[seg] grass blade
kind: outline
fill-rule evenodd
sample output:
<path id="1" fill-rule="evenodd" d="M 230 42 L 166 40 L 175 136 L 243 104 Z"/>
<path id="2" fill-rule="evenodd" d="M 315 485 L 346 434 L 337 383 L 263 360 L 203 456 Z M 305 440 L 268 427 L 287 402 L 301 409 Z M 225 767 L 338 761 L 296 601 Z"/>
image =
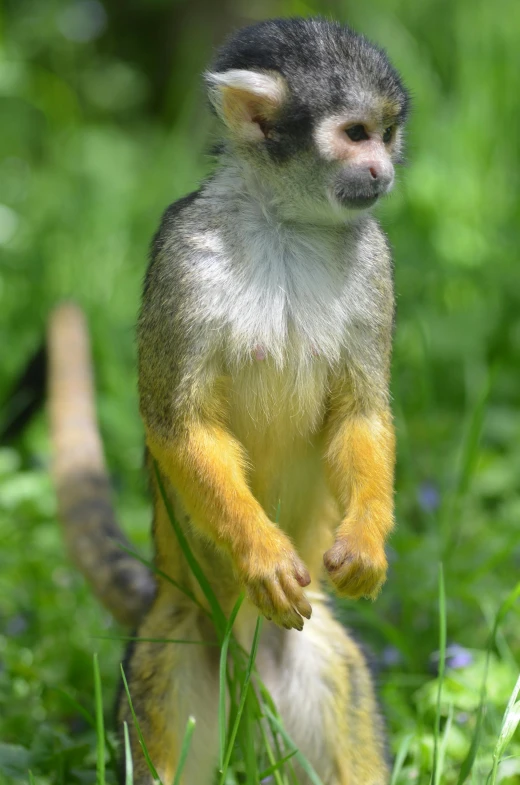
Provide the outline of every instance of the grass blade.
<path id="1" fill-rule="evenodd" d="M 258 736 L 257 730 L 260 719 L 260 714 L 258 704 L 254 690 L 249 689 L 236 740 L 236 744 L 241 752 L 245 781 L 248 783 L 260 783 L 258 763 L 258 753 L 255 742 Z"/>
<path id="2" fill-rule="evenodd" d="M 48 686 L 47 689 L 58 694 L 66 699 L 71 705 L 85 720 L 92 728 L 97 729 L 96 718 L 72 696 L 64 690 L 58 687 Z M 117 773 L 117 756 L 113 745 L 107 733 L 105 731 L 105 746 L 108 752 L 112 769 Z"/>
<path id="3" fill-rule="evenodd" d="M 272 765 L 267 769 L 262 772 L 259 777 L 260 781 L 264 779 L 273 774 L 285 765 L 286 761 L 287 762 L 296 755 L 298 751 L 297 749 L 294 749 L 277 762 Z"/>
<path id="4" fill-rule="evenodd" d="M 400 774 L 405 761 L 412 741 L 414 737 L 411 734 L 402 739 L 393 767 L 390 785 L 397 785 L 398 778 Z"/>
<path id="5" fill-rule="evenodd" d="M 97 652 L 93 656 L 94 685 L 95 697 L 95 709 L 97 740 L 97 785 L 105 785 L 105 745 L 104 740 L 105 736 L 104 725 L 102 695 L 101 682 Z"/>
<path id="6" fill-rule="evenodd" d="M 440 785 L 442 781 L 441 776 L 443 772 L 447 749 L 448 741 L 451 730 L 453 720 L 454 710 L 452 705 L 450 705 L 447 719 L 441 742 L 439 748 L 439 752 L 437 764 L 437 776 L 436 785 Z"/>
<path id="7" fill-rule="evenodd" d="M 97 640 L 109 640 L 121 642 L 131 642 L 135 641 L 139 642 L 162 643 L 169 643 L 187 645 L 193 645 L 214 647 L 218 647 L 221 645 L 217 642 L 186 639 L 156 638 L 151 637 L 129 636 L 108 636 L 98 635 L 93 638 Z"/>
<path id="8" fill-rule="evenodd" d="M 131 751 L 128 727 L 125 720 L 123 729 L 124 731 L 124 740 L 125 762 L 125 785 L 133 785 L 133 761 Z"/>
<path id="9" fill-rule="evenodd" d="M 294 743 L 287 743 L 286 738 L 282 737 L 279 727 L 283 727 L 281 720 L 278 727 L 268 720 L 270 713 L 278 718 L 278 712 L 270 692 L 260 678 L 258 674 L 255 674 L 255 685 L 257 686 L 262 717 L 266 718 L 269 722 L 270 737 L 268 736 L 264 727 L 264 723 L 261 723 L 262 733 L 270 761 L 272 765 L 278 760 L 282 759 L 287 753 L 287 749 L 282 749 L 282 740 L 287 748 L 296 747 Z M 298 785 L 298 779 L 294 770 L 293 759 L 290 759 L 285 771 L 283 781 L 278 770 L 274 774 L 276 785 L 287 785 L 288 781 L 294 785 Z M 272 740 L 276 754 L 275 758 L 270 742 Z"/>
<path id="10" fill-rule="evenodd" d="M 227 626 L 227 620 L 213 591 L 210 584 L 192 551 L 186 538 L 174 515 L 171 505 L 166 493 L 158 465 L 156 461 L 154 461 L 155 474 L 162 499 L 172 526 L 188 564 L 193 574 L 200 586 L 210 606 L 213 618 L 220 640 L 222 640 Z"/>
<path id="11" fill-rule="evenodd" d="M 219 782 L 224 785 L 225 780 L 240 721 L 245 704 L 256 657 L 262 624 L 262 617 L 258 616 L 249 658 L 243 683 L 239 705 L 233 726 L 230 735 Z"/>
<path id="12" fill-rule="evenodd" d="M 485 685 L 487 684 L 488 666 L 488 660 L 486 660 L 484 672 L 483 684 L 481 690 L 481 697 L 477 714 L 477 720 L 469 751 L 462 764 L 457 781 L 457 785 L 463 785 L 472 770 L 480 744 L 482 733 L 484 714 L 486 691 Z"/>
<path id="13" fill-rule="evenodd" d="M 493 759 L 492 768 L 488 776 L 487 781 L 488 785 L 495 785 L 500 761 L 520 721 L 520 703 L 516 701 L 520 688 L 520 676 L 519 676 L 509 700 L 505 711 L 499 736 L 493 754 Z"/>
<path id="14" fill-rule="evenodd" d="M 271 742 L 264 726 L 264 723 L 260 722 L 260 727 L 265 749 L 270 762 L 276 785 L 285 785 L 280 774 L 280 770 L 276 762 L 276 758 L 272 748 Z M 277 749 L 277 756 L 279 761 L 282 760 L 282 755 L 277 742 L 275 738 L 275 742 Z"/>
<path id="15" fill-rule="evenodd" d="M 187 722 L 176 772 L 173 782 L 173 785 L 180 785 L 182 772 L 184 768 L 187 758 L 191 742 L 191 739 L 196 725 L 196 721 L 194 717 L 190 716 Z"/>
<path id="16" fill-rule="evenodd" d="M 146 566 L 155 574 L 167 581 L 186 596 L 206 614 L 208 614 L 207 609 L 202 606 L 193 593 L 188 588 L 184 587 L 172 578 L 166 573 L 158 568 L 154 564 L 123 544 L 121 543 L 117 543 L 119 548 Z"/>
<path id="17" fill-rule="evenodd" d="M 453 524 L 457 520 L 461 504 L 467 493 L 474 473 L 479 454 L 479 445 L 482 433 L 487 404 L 493 384 L 494 373 L 489 373 L 485 383 L 476 397 L 466 422 L 456 469 L 456 484 L 446 503 L 440 517 L 440 524 L 443 546 L 443 552 L 448 558 L 453 542 L 453 533 L 456 529 Z"/>
<path id="18" fill-rule="evenodd" d="M 142 734 L 138 720 L 136 715 L 134 709 L 131 697 L 122 663 L 120 667 L 122 678 L 130 709 L 136 730 L 143 753 L 150 772 L 155 780 L 160 783 L 161 781 L 155 768 L 150 758 L 143 735 Z"/>
<path id="19" fill-rule="evenodd" d="M 447 623 L 446 625 L 446 603 L 443 567 L 442 562 L 439 566 L 439 661 L 438 688 L 436 712 L 434 732 L 434 744 L 432 770 L 430 781 L 430 785 L 438 785 L 439 781 L 439 746 L 441 715 L 441 709 L 442 691 L 445 674 Z"/>
<path id="20" fill-rule="evenodd" d="M 223 767 L 226 742 L 226 703 L 227 683 L 226 679 L 227 667 L 227 655 L 233 627 L 236 617 L 244 599 L 244 595 L 242 593 L 236 602 L 228 621 L 221 647 L 219 674 L 219 708 L 218 712 L 219 732 L 219 771 Z"/>
<path id="21" fill-rule="evenodd" d="M 299 749 L 295 754 L 294 757 L 300 765 L 313 785 L 323 785 L 321 780 L 310 763 L 301 752 Z M 270 721 L 276 728 L 286 743 L 290 747 L 295 748 L 296 746 L 278 718 L 271 710 L 270 708 L 266 706 L 266 715 Z"/>

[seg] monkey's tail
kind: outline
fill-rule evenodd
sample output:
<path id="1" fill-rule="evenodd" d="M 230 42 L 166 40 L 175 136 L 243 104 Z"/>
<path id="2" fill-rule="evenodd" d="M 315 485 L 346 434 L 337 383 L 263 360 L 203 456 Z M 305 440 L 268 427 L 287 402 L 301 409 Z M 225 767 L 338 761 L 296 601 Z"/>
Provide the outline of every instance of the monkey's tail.
<path id="1" fill-rule="evenodd" d="M 69 552 L 102 604 L 124 625 L 136 626 L 149 606 L 155 594 L 155 582 L 151 571 L 121 547 L 130 548 L 130 544 L 122 532 L 115 518 L 110 484 L 96 418 L 89 338 L 84 316 L 77 306 L 68 303 L 58 306 L 49 318 L 47 342 L 48 370 L 48 400 L 53 451 L 52 475 L 57 495 L 59 514 Z"/>

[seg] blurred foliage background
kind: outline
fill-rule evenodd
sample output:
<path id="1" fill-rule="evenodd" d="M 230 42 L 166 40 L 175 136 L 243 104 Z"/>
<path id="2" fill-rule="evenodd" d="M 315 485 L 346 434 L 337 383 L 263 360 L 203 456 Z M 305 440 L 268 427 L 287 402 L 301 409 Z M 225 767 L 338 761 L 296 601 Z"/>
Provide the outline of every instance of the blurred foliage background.
<path id="1" fill-rule="evenodd" d="M 199 76 L 213 50 L 234 27 L 270 16 L 324 14 L 347 22 L 385 47 L 412 91 L 414 108 L 409 131 L 409 166 L 402 170 L 397 190 L 378 211 L 394 248 L 398 305 L 393 375 L 394 408 L 398 433 L 397 530 L 391 542 L 391 576 L 378 603 L 346 604 L 341 610 L 349 624 L 371 645 L 381 665 L 381 690 L 395 751 L 408 735 L 411 744 L 398 782 L 430 782 L 438 639 L 438 562 L 443 561 L 446 579 L 450 667 L 442 704 L 444 718 L 452 711 L 442 782 L 455 783 L 475 729 L 485 643 L 497 608 L 517 582 L 520 563 L 520 264 L 519 142 L 520 5 L 517 0 L 365 0 L 17 0 L 4 0 L 0 13 L 0 398 L 7 401 L 12 385 L 42 341 L 48 312 L 59 299 L 72 297 L 85 308 L 92 331 L 101 426 L 122 519 L 139 544 L 148 547 L 149 507 L 142 470 L 143 434 L 137 411 L 134 329 L 149 242 L 165 206 L 194 188 L 210 167 L 208 152 L 213 132 Z M 121 645 L 98 637 L 120 634 L 97 606 L 63 554 L 47 470 L 50 451 L 43 413 L 0 455 L 0 781 L 26 781 L 29 767 L 41 782 L 94 782 L 93 735 L 73 700 L 92 710 L 91 652 L 99 650 L 108 706 L 115 687 Z M 518 674 L 520 635 L 517 608 L 505 618 L 493 650 L 481 750 L 471 781 L 484 784 L 504 708 Z M 520 782 L 520 742 L 513 740 L 508 759 L 501 763 L 498 782 Z M 0 415 L 5 426 L 15 410 L 6 405 Z"/>

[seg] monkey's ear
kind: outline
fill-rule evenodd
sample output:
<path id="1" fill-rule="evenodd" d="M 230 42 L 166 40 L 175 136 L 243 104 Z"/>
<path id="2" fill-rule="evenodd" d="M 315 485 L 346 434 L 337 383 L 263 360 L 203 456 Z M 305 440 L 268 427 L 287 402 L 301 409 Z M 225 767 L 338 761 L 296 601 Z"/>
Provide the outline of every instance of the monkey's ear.
<path id="1" fill-rule="evenodd" d="M 205 73 L 205 80 L 209 87 L 209 97 L 217 113 L 233 134 L 246 141 L 259 141 L 269 136 L 271 124 L 287 97 L 287 86 L 282 76 L 276 73 L 264 73 L 246 70 L 231 69 L 221 73 Z"/>

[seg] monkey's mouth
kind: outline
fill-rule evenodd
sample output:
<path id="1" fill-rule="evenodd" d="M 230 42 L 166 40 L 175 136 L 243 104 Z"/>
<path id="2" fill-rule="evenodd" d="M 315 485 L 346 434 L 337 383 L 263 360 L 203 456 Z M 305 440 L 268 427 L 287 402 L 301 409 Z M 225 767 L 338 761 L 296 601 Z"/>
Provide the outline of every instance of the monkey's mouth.
<path id="1" fill-rule="evenodd" d="M 351 209 L 367 209 L 376 203 L 380 195 L 374 195 L 372 196 L 344 196 L 338 200 L 342 206 Z"/>
<path id="2" fill-rule="evenodd" d="M 379 198 L 379 194 L 364 195 L 358 194 L 346 193 L 343 189 L 339 188 L 340 189 L 334 189 L 333 194 L 335 200 L 343 207 L 349 209 L 360 210 L 369 208 L 375 204 Z"/>

